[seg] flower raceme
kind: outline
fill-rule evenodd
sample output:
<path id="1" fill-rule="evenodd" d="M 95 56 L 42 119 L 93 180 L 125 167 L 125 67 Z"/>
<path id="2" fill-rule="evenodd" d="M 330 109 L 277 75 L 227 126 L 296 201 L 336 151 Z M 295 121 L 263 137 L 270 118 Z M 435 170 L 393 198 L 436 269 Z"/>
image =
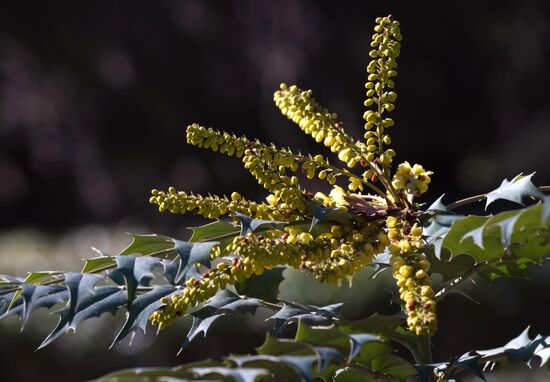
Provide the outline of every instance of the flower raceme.
<path id="1" fill-rule="evenodd" d="M 252 201 L 235 192 L 228 196 L 204 196 L 170 188 L 166 191 L 153 190 L 150 202 L 158 206 L 159 210 L 174 213 L 192 213 L 216 220 L 227 214 L 237 222 L 237 213 L 255 219 L 278 222 L 264 229 L 233 234 L 233 238 L 214 245 L 210 251 L 211 268 L 197 266 L 195 276 L 186 280 L 180 291 L 162 300 L 163 306 L 151 315 L 150 321 L 161 328 L 168 326 L 179 316 L 207 300 L 220 290 L 276 267 L 291 267 L 310 273 L 320 282 L 340 282 L 358 272 L 372 261 L 377 254 L 389 251 L 402 306 L 407 315 L 408 328 L 418 335 L 433 335 L 437 322 L 429 272 L 430 266 L 423 253 L 424 243 L 420 226 L 416 219 L 414 199 L 427 191 L 432 172 L 403 161 L 392 175 L 392 165 L 396 152 L 390 148 L 391 139 L 386 130 L 395 123 L 387 114 L 394 109 L 397 96 L 394 81 L 402 37 L 398 22 L 389 17 L 377 18 L 370 54 L 372 60 L 367 68 L 365 127 L 365 141 L 356 140 L 345 132 L 336 115 L 324 108 L 313 98 L 312 91 L 282 84 L 274 95 L 274 102 L 284 115 L 298 125 L 301 130 L 330 149 L 345 166 L 335 166 L 323 155 L 306 155 L 283 148 L 193 124 L 187 127 L 187 143 L 240 158 L 244 166 L 269 194 L 263 202 Z M 302 177 L 327 181 L 331 187 L 330 193 L 308 190 L 300 183 Z M 354 172 L 356 168 L 363 168 L 360 175 Z M 368 187 L 375 195 L 364 192 Z M 336 213 L 340 218 L 329 218 Z"/>

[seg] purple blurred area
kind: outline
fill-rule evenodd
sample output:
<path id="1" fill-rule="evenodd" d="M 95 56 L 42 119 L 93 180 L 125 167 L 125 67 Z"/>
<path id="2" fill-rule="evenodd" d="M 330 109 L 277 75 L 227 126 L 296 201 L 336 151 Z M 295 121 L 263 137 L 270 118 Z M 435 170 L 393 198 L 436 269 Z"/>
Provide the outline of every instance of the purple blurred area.
<path id="1" fill-rule="evenodd" d="M 200 221 L 191 217 L 161 215 L 148 202 L 150 189 L 169 187 L 206 194 L 239 192 L 252 199 L 266 196 L 237 160 L 186 145 L 184 127 L 193 122 L 305 151 L 327 153 L 281 115 L 272 103 L 272 93 L 282 81 L 313 90 L 318 102 L 337 113 L 352 136 L 361 137 L 366 68 L 374 18 L 391 13 L 401 22 L 404 41 L 398 69 L 396 123 L 392 136 L 398 159 L 416 162 L 435 172 L 427 203 L 445 193 L 447 202 L 497 187 L 503 178 L 536 171 L 535 184 L 550 184 L 550 71 L 550 3 L 544 0 L 481 2 L 473 0 L 430 4 L 426 2 L 368 1 L 259 0 L 219 1 L 177 0 L 169 1 L 17 2 L 8 0 L 0 5 L 0 231 L 30 228 L 53 235 L 87 225 L 139 226 L 147 231 L 182 237 L 185 227 Z M 32 351 L 39 341 L 30 335 L 22 337 L 0 329 L 0 367 L 15 381 L 21 369 L 34 362 L 36 370 L 25 369 L 26 380 L 86 380 L 117 367 L 160 364 L 171 365 L 193 359 L 193 355 L 176 358 L 177 341 L 172 338 L 158 341 L 154 356 L 107 352 L 104 347 L 69 361 L 71 349 Z M 480 345 L 477 335 L 463 334 L 457 342 L 450 338 L 437 339 L 439 356 L 447 358 L 458 343 L 462 352 L 473 346 L 496 346 L 524 328 L 528 319 L 538 319 L 534 327 L 550 335 L 550 325 L 535 314 L 548 296 L 524 298 L 520 292 L 532 293 L 524 284 L 507 286 L 501 297 L 514 305 L 513 313 L 505 313 L 494 327 L 488 318 L 501 308 L 483 309 L 456 299 L 441 308 L 453 317 L 441 325 L 455 336 L 458 329 L 470 330 L 468 313 L 481 318 L 475 333 L 489 337 Z M 215 348 L 213 356 L 236 350 L 226 345 L 243 337 L 243 333 L 222 338 L 223 343 L 204 342 Z M 239 351 L 247 351 L 262 341 L 259 330 L 251 333 Z M 198 344 L 194 356 L 210 354 Z M 101 367 L 94 366 L 90 354 L 103 362 Z M 491 337 L 489 327 L 501 330 Z M 84 369 L 69 364 L 82 361 Z"/>

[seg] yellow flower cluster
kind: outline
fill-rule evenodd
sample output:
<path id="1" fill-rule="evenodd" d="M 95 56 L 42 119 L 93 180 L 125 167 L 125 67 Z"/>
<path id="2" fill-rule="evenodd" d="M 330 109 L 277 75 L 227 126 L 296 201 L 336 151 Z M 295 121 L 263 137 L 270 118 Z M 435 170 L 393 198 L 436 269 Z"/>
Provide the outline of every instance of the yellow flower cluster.
<path id="1" fill-rule="evenodd" d="M 241 281 L 245 278 L 237 276 L 232 267 L 223 262 L 219 262 L 217 267 L 208 271 L 199 280 L 192 277 L 186 281 L 186 286 L 181 293 L 177 293 L 173 294 L 169 297 L 165 297 L 160 301 L 165 305 L 161 308 L 153 312 L 149 318 L 152 324 L 159 327 L 159 329 L 163 329 L 171 325 L 177 317 L 182 316 L 186 312 L 189 307 L 195 307 L 199 304 L 214 296 L 219 289 L 223 289 L 228 285 Z"/>
<path id="2" fill-rule="evenodd" d="M 210 298 L 220 289 L 255 275 L 261 275 L 265 270 L 280 266 L 288 266 L 311 272 L 320 281 L 337 282 L 360 271 L 362 267 L 372 262 L 374 255 L 383 251 L 388 243 L 388 237 L 382 232 L 380 224 L 372 222 L 362 226 L 360 230 L 336 225 L 332 226 L 329 232 L 321 234 L 314 238 L 312 234 L 304 231 L 298 226 L 285 227 L 284 232 L 273 230 L 257 234 L 249 234 L 235 237 L 232 242 L 222 249 L 218 246 L 213 247 L 210 254 L 212 259 L 225 258 L 230 255 L 234 258 L 230 264 L 221 261 L 215 268 L 208 271 L 199 279 L 191 278 L 186 282 L 186 286 L 181 293 L 177 293 L 162 300 L 165 305 L 150 317 L 151 322 L 161 328 L 168 326 L 179 316 L 185 313 L 188 308 L 194 307 Z"/>
<path id="3" fill-rule="evenodd" d="M 365 85 L 367 90 L 366 95 L 365 106 L 369 108 L 364 114 L 366 132 L 365 136 L 368 152 L 374 155 L 378 155 L 378 161 L 384 165 L 390 165 L 396 152 L 391 149 L 384 150 L 384 145 L 388 145 L 392 142 L 390 136 L 386 134 L 385 129 L 394 125 L 393 119 L 384 117 L 384 112 L 393 110 L 397 95 L 393 90 L 394 84 L 392 78 L 396 76 L 397 58 L 400 52 L 400 42 L 402 38 L 399 28 L 399 21 L 393 21 L 390 17 L 381 17 L 376 19 L 375 33 L 371 43 L 372 50 L 368 53 L 372 59 L 367 68 L 368 76 L 368 81 Z"/>
<path id="4" fill-rule="evenodd" d="M 160 211 L 179 213 L 192 212 L 215 220 L 225 214 L 238 212 L 253 218 L 288 222 L 284 227 L 238 236 L 225 246 L 214 246 L 210 253 L 214 266 L 198 277 L 187 280 L 182 290 L 161 300 L 164 306 L 150 316 L 152 323 L 162 328 L 171 324 L 177 317 L 213 296 L 218 290 L 278 266 L 288 266 L 312 273 L 318 281 L 338 282 L 358 272 L 378 254 L 389 248 L 392 255 L 391 262 L 406 312 L 408 328 L 418 335 L 433 335 L 437 325 L 434 294 L 428 272 L 430 265 L 422 253 L 424 245 L 421 226 L 408 221 L 403 211 L 413 207 L 413 198 L 426 192 L 432 172 L 406 162 L 399 165 L 392 179 L 390 166 L 396 152 L 386 147 L 392 143 L 386 130 L 395 122 L 384 114 L 393 110 L 397 96 L 393 89 L 402 38 L 397 20 L 378 18 L 371 46 L 365 107 L 365 142 L 356 141 L 345 133 L 336 116 L 320 106 L 312 96 L 312 91 L 282 84 L 274 95 L 275 103 L 282 113 L 318 142 L 329 148 L 349 168 L 364 167 L 360 176 L 345 168 L 334 167 L 323 155 L 304 155 L 253 140 L 193 124 L 187 127 L 187 143 L 242 159 L 244 166 L 269 193 L 265 202 L 259 203 L 247 200 L 235 191 L 230 197 L 189 194 L 171 187 L 166 191 L 153 190 L 150 202 L 157 205 Z M 312 217 L 309 203 L 340 209 L 349 216 L 349 223 L 338 224 L 324 220 L 309 233 Z M 300 171 L 309 179 L 318 178 L 332 185 L 331 193 L 310 193 L 300 186 L 296 171 Z M 348 179 L 347 191 L 335 183 L 340 175 Z M 371 188 L 378 196 L 363 194 L 364 186 Z M 378 180 L 386 190 L 374 185 Z M 399 214 L 386 218 L 387 214 Z"/>
<path id="5" fill-rule="evenodd" d="M 434 173 L 431 171 L 426 171 L 421 165 L 417 164 L 411 167 L 409 162 L 405 161 L 398 166 L 397 171 L 394 175 L 392 182 L 393 186 L 399 191 L 403 191 L 412 197 L 417 197 L 424 193 L 428 190 L 428 186 L 431 181 L 430 175 Z"/>
<path id="6" fill-rule="evenodd" d="M 330 148 L 333 153 L 338 153 L 338 158 L 346 163 L 348 167 L 353 168 L 359 163 L 366 164 L 361 162 L 363 158 L 363 153 L 367 153 L 367 146 L 361 142 L 356 142 L 348 135 L 343 130 L 341 124 L 336 122 L 337 115 L 331 113 L 326 109 L 321 107 L 312 96 L 312 90 L 305 91 L 294 85 L 289 87 L 285 84 L 281 84 L 280 89 L 274 93 L 274 100 L 277 107 L 281 110 L 282 114 L 297 124 L 306 133 L 312 136 L 318 143 L 322 143 L 326 146 Z"/>
<path id="7" fill-rule="evenodd" d="M 421 252 L 425 244 L 422 238 L 422 229 L 416 222 L 412 226 L 407 221 L 391 216 L 386 221 L 390 243 L 389 249 L 392 255 L 390 262 L 394 270 L 393 277 L 397 280 L 400 296 L 404 303 L 408 315 L 407 322 L 409 329 L 418 335 L 433 335 L 437 327 L 436 304 L 431 280 L 428 274 L 430 264 Z"/>
<path id="8" fill-rule="evenodd" d="M 238 212 L 257 219 L 266 219 L 282 221 L 292 221 L 300 216 L 295 210 L 288 207 L 284 208 L 266 203 L 259 203 L 242 198 L 239 193 L 233 192 L 230 199 L 225 196 L 221 197 L 217 196 L 205 196 L 178 191 L 173 187 L 169 187 L 167 192 L 154 189 L 150 198 L 150 203 L 158 205 L 160 212 L 168 211 L 172 213 L 181 214 L 188 212 L 206 217 L 210 219 L 217 219 L 221 216 L 230 213 Z"/>

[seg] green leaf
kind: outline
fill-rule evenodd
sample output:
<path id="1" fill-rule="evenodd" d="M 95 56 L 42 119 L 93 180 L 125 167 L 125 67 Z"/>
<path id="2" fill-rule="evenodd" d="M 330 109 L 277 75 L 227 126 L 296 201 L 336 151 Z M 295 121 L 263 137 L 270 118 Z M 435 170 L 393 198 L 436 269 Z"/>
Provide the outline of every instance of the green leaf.
<path id="1" fill-rule="evenodd" d="M 32 311 L 41 308 L 50 308 L 55 305 L 68 299 L 68 292 L 64 286 L 56 285 L 44 285 L 24 284 L 18 292 L 12 294 L 12 299 L 13 303 L 0 319 L 8 316 L 17 315 L 21 318 L 21 329 L 22 331 Z"/>
<path id="2" fill-rule="evenodd" d="M 117 267 L 108 273 L 108 275 L 117 285 L 126 286 L 128 307 L 135 297 L 136 290 L 138 286 L 148 286 L 150 281 L 154 277 L 153 270 L 155 267 L 162 264 L 162 260 L 157 258 L 151 257 L 118 256 L 116 259 Z"/>
<path id="3" fill-rule="evenodd" d="M 279 284 L 284 280 L 283 273 L 285 268 L 281 267 L 277 267 L 269 270 L 265 270 L 261 275 L 254 275 L 235 285 L 236 290 L 241 294 L 271 302 L 276 302 L 279 294 Z"/>
<path id="4" fill-rule="evenodd" d="M 333 324 L 343 304 L 344 303 L 335 304 L 322 307 L 288 302 L 284 301 L 282 306 L 284 307 L 268 319 L 275 319 L 274 333 L 279 334 L 282 332 L 283 328 L 292 323 L 302 321 L 306 324 L 314 326 L 329 326 Z"/>
<path id="5" fill-rule="evenodd" d="M 251 367 L 254 362 L 263 361 L 270 362 L 275 364 L 279 363 L 283 363 L 289 366 L 300 375 L 303 380 L 307 382 L 313 382 L 313 364 L 317 361 L 317 357 L 313 355 L 283 356 L 256 355 L 254 356 L 234 356 L 229 359 L 233 361 L 240 367 L 246 364 L 250 364 Z M 269 366 L 268 369 L 272 370 Z"/>
<path id="6" fill-rule="evenodd" d="M 537 199 L 543 199 L 544 197 L 543 193 L 530 181 L 534 173 L 524 176 L 521 173 L 510 181 L 504 179 L 498 188 L 488 193 L 486 197 L 486 208 L 495 201 L 501 199 L 508 200 L 519 204 L 523 204 L 523 200 L 528 197 L 531 197 Z"/>
<path id="7" fill-rule="evenodd" d="M 254 382 L 259 380 L 262 376 L 266 376 L 270 374 L 268 370 L 261 368 L 247 368 L 245 367 L 241 368 L 219 367 L 201 367 L 199 368 L 195 368 L 189 369 L 194 373 L 201 377 L 214 376 L 230 377 L 236 382 Z"/>
<path id="8" fill-rule="evenodd" d="M 442 246 L 448 249 L 452 258 L 462 254 L 472 255 L 476 263 L 486 262 L 495 259 L 502 258 L 506 249 L 519 260 L 526 258 L 534 262 L 540 262 L 543 256 L 550 253 L 550 222 L 541 225 L 542 203 L 522 209 L 504 212 L 493 216 L 470 216 L 454 221 L 452 225 L 443 238 Z"/>
<path id="9" fill-rule="evenodd" d="M 193 233 L 189 241 L 191 242 L 208 241 L 217 240 L 226 236 L 238 235 L 240 232 L 240 228 L 228 222 L 221 220 L 219 220 L 202 226 L 194 227 L 190 227 Z"/>
<path id="10" fill-rule="evenodd" d="M 218 293 L 207 302 L 205 306 L 190 314 L 193 318 L 192 324 L 180 348 L 180 352 L 187 347 L 194 338 L 199 334 L 206 335 L 211 325 L 218 319 L 227 314 L 240 315 L 247 313 L 254 314 L 258 308 L 263 305 L 260 300 L 253 298 L 239 296 L 227 290 L 223 290 Z"/>
<path id="11" fill-rule="evenodd" d="M 118 256 L 124 256 L 134 254 L 139 254 L 145 256 L 156 254 L 173 248 L 175 244 L 174 239 L 160 235 L 152 234 L 141 235 L 137 234 L 130 234 L 132 237 L 132 241 Z"/>
<path id="12" fill-rule="evenodd" d="M 209 242 L 191 243 L 175 240 L 174 250 L 179 256 L 181 260 L 181 267 L 176 280 L 176 284 L 182 284 L 191 277 L 199 278 L 201 276 L 197 269 L 197 265 L 202 265 L 208 267 L 211 265 L 210 253 L 213 247 L 219 243 L 215 241 Z"/>
<path id="13" fill-rule="evenodd" d="M 295 337 L 296 341 L 307 343 L 314 346 L 328 346 L 337 349 L 341 354 L 349 354 L 351 344 L 348 335 L 341 330 L 340 327 L 313 327 L 304 323 L 302 320 L 298 324 L 298 328 Z"/>
<path id="14" fill-rule="evenodd" d="M 114 257 L 100 256 L 99 257 L 91 258 L 85 260 L 85 264 L 81 272 L 84 273 L 93 273 L 103 269 L 116 266 L 116 262 Z"/>
<path id="15" fill-rule="evenodd" d="M 305 343 L 301 343 L 290 339 L 281 339 L 273 336 L 268 333 L 263 343 L 260 347 L 256 348 L 257 353 L 261 355 L 310 355 L 314 354 L 313 349 Z"/>
<path id="16" fill-rule="evenodd" d="M 350 322 L 346 325 L 341 326 L 343 331 L 349 333 L 354 333 L 358 332 L 363 333 L 369 333 L 381 336 L 388 339 L 402 323 L 402 319 L 396 316 L 381 315 L 376 313 L 363 320 Z"/>
<path id="17" fill-rule="evenodd" d="M 312 215 L 312 219 L 309 231 L 312 231 L 316 226 L 322 222 L 331 222 L 343 225 L 349 225 L 351 220 L 349 216 L 345 210 L 341 208 L 325 208 L 318 205 L 314 203 L 308 203 L 308 208 Z"/>
<path id="18" fill-rule="evenodd" d="M 455 358 L 450 362 L 445 362 L 434 364 L 421 364 L 415 365 L 421 381 L 430 381 L 434 379 L 434 371 L 440 370 L 444 370 L 449 380 L 456 375 L 462 375 L 466 372 L 484 380 L 483 370 L 487 369 L 488 365 L 493 365 L 497 362 L 504 362 L 509 359 L 516 359 L 528 364 L 531 368 L 536 364 L 535 359 L 540 367 L 545 366 L 550 358 L 550 337 L 538 335 L 534 338 L 529 337 L 527 328 L 521 334 L 504 345 L 504 346 L 491 349 L 471 351 Z"/>
<path id="19" fill-rule="evenodd" d="M 60 317 L 58 324 L 42 343 L 39 347 L 39 349 L 43 348 L 64 333 L 70 330 L 75 330 L 80 323 L 92 317 L 99 317 L 102 313 L 107 312 L 113 314 L 122 306 L 126 303 L 126 293 L 118 287 L 112 286 L 103 286 L 95 288 L 95 284 L 104 279 L 104 276 L 98 275 L 75 273 L 67 273 L 65 277 L 65 284 L 69 293 L 69 299 L 68 306 L 57 313 Z"/>
<path id="20" fill-rule="evenodd" d="M 176 382 L 185 381 L 190 381 L 197 380 L 191 370 L 195 368 L 206 367 L 212 367 L 221 366 L 220 361 L 206 360 L 202 361 L 190 363 L 172 368 L 165 368 L 153 367 L 126 369 L 113 372 L 96 380 L 96 382 L 165 382 L 170 380 L 170 377 L 176 378 Z"/>
<path id="21" fill-rule="evenodd" d="M 337 371 L 334 378 L 334 382 L 375 382 L 378 381 L 371 376 L 371 375 L 364 371 L 361 371 L 357 369 L 353 369 L 349 367 L 347 367 Z"/>
<path id="22" fill-rule="evenodd" d="M 37 272 L 29 272 L 28 276 L 25 278 L 23 282 L 29 284 L 35 283 L 39 283 L 46 279 L 51 277 L 54 276 L 63 274 L 63 272 L 55 271 L 41 271 Z"/>
<path id="23" fill-rule="evenodd" d="M 138 329 L 141 329 L 144 333 L 150 315 L 164 304 L 160 301 L 162 297 L 169 296 L 176 291 L 176 288 L 170 285 L 159 285 L 161 286 L 156 286 L 150 291 L 140 295 L 135 298 L 130 306 L 126 316 L 126 320 L 123 326 L 117 335 L 113 343 L 122 341 L 127 335 L 133 333 Z"/>
<path id="24" fill-rule="evenodd" d="M 241 225 L 241 230 L 240 235 L 244 236 L 250 233 L 254 233 L 258 231 L 265 230 L 280 230 L 284 228 L 288 223 L 280 221 L 276 221 L 257 219 L 253 219 L 241 213 L 237 212 L 235 214 L 235 218 L 240 221 Z"/>
<path id="25" fill-rule="evenodd" d="M 478 229 L 484 225 L 489 217 L 477 216 L 469 216 L 462 219 L 454 221 L 450 229 L 445 236 L 442 245 L 451 251 L 451 256 L 456 256 L 462 254 L 467 254 L 473 257 L 478 262 L 484 262 L 498 257 L 502 257 L 505 252 L 498 234 L 498 230 L 492 229 L 491 231 L 488 227 L 484 227 L 484 233 L 483 248 L 480 248 L 474 241 L 473 237 L 475 234 L 468 236 L 469 233 Z"/>

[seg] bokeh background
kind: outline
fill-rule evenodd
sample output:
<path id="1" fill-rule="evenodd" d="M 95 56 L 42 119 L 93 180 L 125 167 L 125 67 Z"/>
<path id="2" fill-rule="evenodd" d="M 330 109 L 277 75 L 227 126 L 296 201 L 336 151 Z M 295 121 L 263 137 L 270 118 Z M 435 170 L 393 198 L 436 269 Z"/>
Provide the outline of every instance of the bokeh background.
<path id="1" fill-rule="evenodd" d="M 535 184 L 550 184 L 550 72 L 550 4 L 544 0 L 484 2 L 472 0 L 446 3 L 379 1 L 247 0 L 229 1 L 170 0 L 166 1 L 23 2 L 7 1 L 0 3 L 0 260 L 0 272 L 22 276 L 29 270 L 57 269 L 78 270 L 82 258 L 93 256 L 91 245 L 113 254 L 129 243 L 125 232 L 154 232 L 186 239 L 186 226 L 204 222 L 189 216 L 160 215 L 148 202 L 150 188 L 172 185 L 187 191 L 229 193 L 235 190 L 253 199 L 267 196 L 236 160 L 185 145 L 185 125 L 195 122 L 304 151 L 326 153 L 281 115 L 272 103 L 272 93 L 282 81 L 313 89 L 318 100 L 341 118 L 350 134 L 361 137 L 364 89 L 370 39 L 374 17 L 391 13 L 401 21 L 405 39 L 400 60 L 393 140 L 399 159 L 415 161 L 436 172 L 426 202 L 446 193 L 446 201 L 494 189 L 503 178 L 536 171 Z M 180 356 L 175 357 L 186 322 L 155 338 L 151 334 L 138 340 L 137 346 L 118 345 L 108 351 L 109 335 L 116 331 L 116 321 L 107 316 L 84 325 L 76 335 L 69 335 L 44 350 L 33 351 L 55 322 L 45 313 L 32 319 L 29 330 L 20 335 L 14 318 L 0 323 L 0 368 L 5 381 L 82 381 L 122 367 L 174 365 L 208 355 L 217 356 L 230 352 L 247 352 L 260 343 L 266 324 L 260 320 L 226 321 Z M 450 297 L 440 306 L 441 330 L 435 340 L 437 361 L 461 351 L 500 345 L 532 323 L 532 332 L 549 333 L 550 273 L 542 266 L 531 271 L 532 281 L 510 280 L 495 283 L 483 297 L 484 307 L 458 297 Z M 388 279 L 337 290 L 290 273 L 282 288 L 283 296 L 300 301 L 326 303 L 339 294 L 355 304 L 350 315 L 387 309 Z"/>

